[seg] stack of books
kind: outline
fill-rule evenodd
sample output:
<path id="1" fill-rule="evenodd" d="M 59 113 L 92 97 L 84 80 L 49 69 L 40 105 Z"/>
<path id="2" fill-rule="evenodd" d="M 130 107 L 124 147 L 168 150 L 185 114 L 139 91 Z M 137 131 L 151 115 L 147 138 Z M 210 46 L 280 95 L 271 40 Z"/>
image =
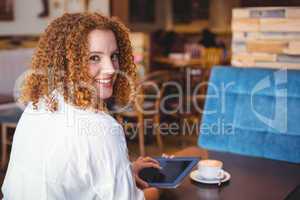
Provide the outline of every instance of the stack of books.
<path id="1" fill-rule="evenodd" d="M 300 7 L 260 7 L 256 8 L 252 7 L 253 8 L 243 8 L 233 9 L 232 18 L 232 32 L 233 36 L 232 41 L 232 58 L 231 62 L 233 66 L 248 67 L 286 68 L 291 69 L 300 69 Z"/>

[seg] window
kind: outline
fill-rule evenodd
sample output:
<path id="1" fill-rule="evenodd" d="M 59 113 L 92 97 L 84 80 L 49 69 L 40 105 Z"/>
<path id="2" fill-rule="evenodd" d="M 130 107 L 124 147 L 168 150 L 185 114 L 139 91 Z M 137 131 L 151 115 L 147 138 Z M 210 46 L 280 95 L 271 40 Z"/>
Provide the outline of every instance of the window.
<path id="1" fill-rule="evenodd" d="M 188 23 L 193 21 L 204 20 L 208 20 L 209 16 L 209 0 L 174 0 L 172 1 L 173 21 L 176 23 Z"/>
<path id="2" fill-rule="evenodd" d="M 129 19 L 131 23 L 155 23 L 155 0 L 129 0 Z"/>
<path id="3" fill-rule="evenodd" d="M 13 0 L 1 0 L 0 3 L 0 21 L 8 21 L 13 20 Z"/>

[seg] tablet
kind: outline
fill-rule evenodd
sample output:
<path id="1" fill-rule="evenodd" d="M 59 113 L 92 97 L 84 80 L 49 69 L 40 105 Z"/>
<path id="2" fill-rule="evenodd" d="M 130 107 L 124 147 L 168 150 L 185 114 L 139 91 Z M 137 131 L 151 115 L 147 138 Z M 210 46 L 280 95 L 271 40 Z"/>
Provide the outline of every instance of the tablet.
<path id="1" fill-rule="evenodd" d="M 165 188 L 175 188 L 180 185 L 181 181 L 188 175 L 194 166 L 198 163 L 199 159 L 200 158 L 192 157 L 180 157 L 170 158 L 156 157 L 158 158 L 153 158 L 160 162 L 159 163 L 162 168 L 163 169 L 149 168 L 145 168 L 139 172 L 139 177 L 148 183 L 150 187 Z"/>

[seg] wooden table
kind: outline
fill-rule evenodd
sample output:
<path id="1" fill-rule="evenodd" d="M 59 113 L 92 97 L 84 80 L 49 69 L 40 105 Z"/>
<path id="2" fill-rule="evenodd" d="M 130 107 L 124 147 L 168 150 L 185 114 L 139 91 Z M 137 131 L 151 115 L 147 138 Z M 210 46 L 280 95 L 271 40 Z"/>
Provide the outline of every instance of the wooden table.
<path id="1" fill-rule="evenodd" d="M 178 68 L 182 68 L 194 66 L 202 66 L 202 59 L 200 58 L 185 59 L 174 59 L 167 57 L 163 57 L 159 56 L 161 57 L 155 57 L 154 60 L 155 62 L 171 66 L 172 67 Z"/>
<path id="2" fill-rule="evenodd" d="M 218 199 L 227 200 L 283 200 L 296 186 L 300 184 L 300 165 L 286 162 L 238 155 L 229 153 L 209 152 L 209 158 L 221 160 L 224 162 L 224 169 L 231 174 L 231 181 L 224 183 L 219 187 L 216 185 L 209 185 L 197 183 L 193 181 L 188 177 L 186 177 L 183 183 L 177 189 L 164 190 L 161 196 L 160 200 L 220 200 Z"/>

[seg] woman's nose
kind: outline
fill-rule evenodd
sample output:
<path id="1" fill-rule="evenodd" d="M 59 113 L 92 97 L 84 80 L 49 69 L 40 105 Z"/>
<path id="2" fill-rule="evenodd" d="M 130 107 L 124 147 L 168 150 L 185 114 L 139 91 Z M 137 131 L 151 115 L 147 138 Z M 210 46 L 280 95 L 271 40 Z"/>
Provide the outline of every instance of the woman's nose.
<path id="1" fill-rule="evenodd" d="M 114 74 L 116 71 L 114 64 L 110 59 L 108 60 L 107 58 L 107 61 L 103 63 L 101 71 L 102 74 Z"/>

